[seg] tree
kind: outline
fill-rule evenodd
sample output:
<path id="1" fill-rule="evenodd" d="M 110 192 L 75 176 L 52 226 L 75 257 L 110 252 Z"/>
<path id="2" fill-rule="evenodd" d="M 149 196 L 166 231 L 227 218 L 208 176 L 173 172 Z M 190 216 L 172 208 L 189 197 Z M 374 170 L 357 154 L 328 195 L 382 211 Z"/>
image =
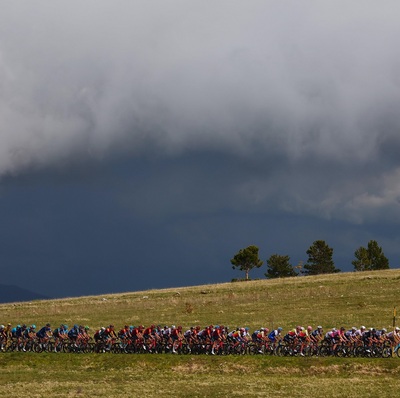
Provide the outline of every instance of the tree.
<path id="1" fill-rule="evenodd" d="M 354 254 L 357 260 L 353 260 L 352 263 L 354 267 L 355 271 L 362 271 L 371 270 L 371 262 L 369 258 L 368 250 L 364 247 L 359 247 L 355 252 Z"/>
<path id="2" fill-rule="evenodd" d="M 259 250 L 257 246 L 251 245 L 246 248 L 240 250 L 231 260 L 231 264 L 233 265 L 233 269 L 237 268 L 245 272 L 245 279 L 248 280 L 249 278 L 249 271 L 254 268 L 259 268 L 264 263 L 259 258 L 258 254 Z"/>
<path id="3" fill-rule="evenodd" d="M 360 246 L 355 252 L 355 257 L 356 259 L 352 261 L 355 271 L 379 270 L 380 269 L 389 269 L 389 261 L 384 254 L 382 249 L 375 240 L 370 240 L 368 243 L 367 248 Z"/>
<path id="4" fill-rule="evenodd" d="M 284 255 L 273 254 L 267 261 L 267 273 L 265 273 L 265 276 L 270 279 L 274 278 L 289 277 L 296 276 L 297 274 L 294 269 L 290 262 L 290 258 L 288 255 L 282 256 Z"/>
<path id="5" fill-rule="evenodd" d="M 306 252 L 309 257 L 307 262 L 304 266 L 305 272 L 308 275 L 312 275 L 334 273 L 340 272 L 340 270 L 335 267 L 332 257 L 333 255 L 333 249 L 328 246 L 325 241 L 321 240 L 316 240 L 310 247 Z"/>

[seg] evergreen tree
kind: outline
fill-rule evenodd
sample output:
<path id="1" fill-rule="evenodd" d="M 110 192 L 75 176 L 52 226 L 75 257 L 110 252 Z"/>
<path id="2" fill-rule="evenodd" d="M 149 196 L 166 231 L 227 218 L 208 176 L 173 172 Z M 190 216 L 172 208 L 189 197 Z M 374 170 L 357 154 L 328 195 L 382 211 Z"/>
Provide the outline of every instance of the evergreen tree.
<path id="1" fill-rule="evenodd" d="M 245 279 L 248 280 L 249 278 L 249 271 L 254 268 L 259 268 L 264 263 L 259 258 L 259 253 L 258 255 L 259 250 L 257 246 L 252 245 L 240 250 L 231 260 L 231 264 L 233 265 L 233 269 L 237 268 L 245 272 Z"/>
<path id="2" fill-rule="evenodd" d="M 334 273 L 340 272 L 340 270 L 335 267 L 333 259 L 333 249 L 328 246 L 325 241 L 321 240 L 316 240 L 310 247 L 306 252 L 309 257 L 307 262 L 304 266 L 305 271 L 306 275 L 312 275 Z"/>
<path id="3" fill-rule="evenodd" d="M 363 247 L 359 247 L 355 252 L 355 257 L 356 259 L 352 261 L 355 271 L 379 270 L 380 269 L 389 269 L 389 261 L 384 254 L 382 249 L 375 240 L 370 240 L 368 243 L 367 248 Z"/>
<path id="4" fill-rule="evenodd" d="M 272 278 L 291 277 L 297 275 L 293 267 L 290 263 L 290 258 L 288 255 L 284 256 L 283 255 L 273 254 L 267 261 L 267 273 L 265 273 L 265 276 L 270 279 Z"/>

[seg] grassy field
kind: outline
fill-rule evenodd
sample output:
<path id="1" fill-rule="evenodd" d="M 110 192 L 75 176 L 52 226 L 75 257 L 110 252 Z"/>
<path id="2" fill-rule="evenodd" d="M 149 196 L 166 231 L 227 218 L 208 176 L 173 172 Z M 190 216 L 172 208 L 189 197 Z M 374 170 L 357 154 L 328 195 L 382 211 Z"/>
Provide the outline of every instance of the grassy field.
<path id="1" fill-rule="evenodd" d="M 395 395 L 400 373 L 400 359 L 283 358 L 256 356 L 235 357 L 181 356 L 164 355 L 66 354 L 2 353 L 0 357 L 0 393 L 28 393 L 32 397 L 107 397 L 116 393 L 128 393 L 130 397 L 144 394 L 148 396 L 171 395 L 181 397 L 270 396 L 314 396 L 335 397 L 341 395 L 348 397 L 371 396 L 378 394 L 382 397 Z M 282 326 L 285 330 L 298 324 L 315 326 L 320 323 L 325 329 L 335 326 L 392 327 L 393 308 L 400 302 L 400 269 L 362 273 L 348 273 L 320 276 L 244 282 L 86 297 L 0 305 L 0 322 L 44 324 L 74 323 L 87 324 L 93 329 L 112 323 L 119 327 L 127 324 L 181 324 L 184 328 L 192 325 L 223 324 L 231 327 L 248 326 L 252 330 L 261 326 L 272 327 Z"/>

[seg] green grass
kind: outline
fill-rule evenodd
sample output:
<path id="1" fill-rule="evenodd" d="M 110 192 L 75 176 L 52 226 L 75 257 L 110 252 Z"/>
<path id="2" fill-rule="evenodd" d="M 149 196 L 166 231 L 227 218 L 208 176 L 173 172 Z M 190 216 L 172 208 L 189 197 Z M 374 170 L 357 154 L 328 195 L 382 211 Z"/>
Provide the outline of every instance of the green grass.
<path id="1" fill-rule="evenodd" d="M 134 396 L 145 394 L 149 397 L 160 395 L 182 397 L 290 396 L 294 397 L 313 396 L 335 397 L 341 395 L 349 397 L 378 395 L 384 397 L 395 394 L 400 374 L 400 359 L 285 358 L 256 356 L 228 357 L 154 355 L 69 354 L 2 353 L 0 357 L 0 393 L 28 393 L 32 397 L 108 397 L 112 394 L 125 393 Z M 400 269 L 379 272 L 355 273 L 244 282 L 86 297 L 0 305 L 0 322 L 5 323 L 35 323 L 39 326 L 45 323 L 87 324 L 93 329 L 113 322 L 117 328 L 126 324 L 180 324 L 186 327 L 197 324 L 224 324 L 233 327 L 240 325 L 254 329 L 261 326 L 291 328 L 298 324 L 315 326 L 321 323 L 325 329 L 335 326 L 371 326 L 391 328 L 394 308 L 400 299 Z"/>
<path id="2" fill-rule="evenodd" d="M 32 353 L 22 354 L 15 353 L 0 355 L 0 392 L 4 394 L 11 390 L 15 394 L 28 392 L 31 397 L 91 396 L 106 397 L 116 393 L 128 393 L 134 396 L 144 395 L 152 397 L 160 395 L 182 397 L 190 396 L 205 397 L 265 396 L 272 394 L 279 396 L 315 396 L 334 397 L 344 394 L 348 397 L 371 396 L 379 393 L 380 397 L 392 396 L 397 386 L 400 373 L 400 360 L 392 359 L 293 358 L 234 356 L 225 357 L 154 355 L 118 355 L 36 354 Z"/>

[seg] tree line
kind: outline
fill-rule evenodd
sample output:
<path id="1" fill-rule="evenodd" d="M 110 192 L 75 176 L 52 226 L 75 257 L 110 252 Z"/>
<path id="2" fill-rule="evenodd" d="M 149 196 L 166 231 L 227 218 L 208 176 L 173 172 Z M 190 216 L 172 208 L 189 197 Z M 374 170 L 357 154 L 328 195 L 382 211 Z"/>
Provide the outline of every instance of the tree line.
<path id="1" fill-rule="evenodd" d="M 336 273 L 342 271 L 335 266 L 333 259 L 333 249 L 323 240 L 316 240 L 306 252 L 308 259 L 304 265 L 301 261 L 298 265 L 293 266 L 288 255 L 273 254 L 266 260 L 267 266 L 267 271 L 264 275 L 269 279 L 274 278 L 290 277 L 300 275 L 312 275 Z M 352 262 L 355 271 L 362 271 L 386 269 L 390 268 L 388 259 L 384 254 L 382 249 L 375 240 L 370 240 L 366 247 L 359 247 L 354 254 L 355 258 Z M 248 280 L 250 271 L 255 268 L 260 268 L 264 263 L 259 257 L 259 248 L 253 244 L 247 247 L 239 250 L 230 261 L 233 269 L 238 269 L 245 272 L 245 279 Z"/>

